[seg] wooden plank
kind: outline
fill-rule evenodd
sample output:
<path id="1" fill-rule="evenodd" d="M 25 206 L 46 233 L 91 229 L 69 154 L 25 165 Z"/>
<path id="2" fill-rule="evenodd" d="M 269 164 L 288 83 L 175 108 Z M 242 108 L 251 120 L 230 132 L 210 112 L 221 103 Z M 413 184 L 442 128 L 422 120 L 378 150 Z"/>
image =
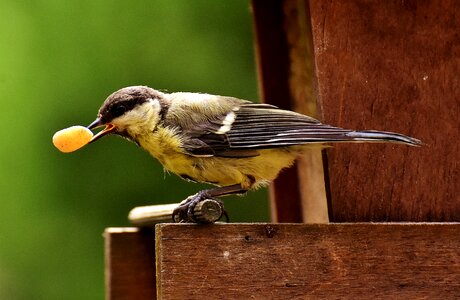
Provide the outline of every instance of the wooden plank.
<path id="1" fill-rule="evenodd" d="M 286 39 L 283 27 L 283 12 L 282 1 L 272 0 L 252 0 L 252 7 L 255 37 L 255 50 L 258 72 L 260 97 L 262 102 L 269 103 L 285 109 L 292 109 L 291 99 L 288 80 L 289 68 L 289 56 Z M 273 222 L 302 222 L 302 213 L 300 193 L 298 188 L 299 184 L 297 169 L 294 167 L 283 171 L 270 187 L 271 214 Z"/>
<path id="2" fill-rule="evenodd" d="M 333 206 L 333 221 L 460 221 L 460 151 L 459 147 L 460 51 L 460 2 L 455 0 L 439 1 L 361 1 L 310 1 L 318 92 L 324 122 L 347 128 L 384 130 L 400 132 L 419 138 L 426 144 L 419 149 L 396 145 L 338 145 L 328 150 L 329 182 Z"/>
<path id="3" fill-rule="evenodd" d="M 288 79 L 292 101 L 292 110 L 320 119 L 321 117 L 317 111 L 317 103 L 314 84 L 315 84 L 313 65 L 313 46 L 308 1 L 298 0 L 283 0 L 284 21 L 283 23 L 289 51 L 289 74 Z M 328 214 L 328 205 L 325 184 L 322 149 L 317 147 L 313 147 L 301 155 L 297 160 L 297 171 L 300 183 L 299 188 L 301 198 L 302 216 L 303 223 L 326 223 L 329 221 Z"/>
<path id="4" fill-rule="evenodd" d="M 137 228 L 107 228 L 104 233 L 105 243 L 105 268 L 106 300 L 113 300 L 150 299 L 156 299 L 156 290 L 154 236 L 153 230 L 141 230 Z"/>
<path id="5" fill-rule="evenodd" d="M 460 297 L 460 223 L 388 224 L 362 224 L 320 224 L 316 225 L 294 224 L 228 224 L 203 226 L 174 224 L 160 224 L 156 226 L 156 252 L 158 295 L 161 299 L 323 299 L 421 299 L 452 299 Z"/>
<path id="6" fill-rule="evenodd" d="M 256 56 L 258 65 L 259 87 L 262 101 L 285 109 L 294 110 L 312 116 L 316 116 L 316 101 L 313 91 L 312 43 L 308 2 L 295 0 L 281 1 L 252 0 L 252 7 L 254 23 Z M 325 192 L 324 176 L 321 149 L 316 149 L 305 153 L 299 159 L 298 164 L 289 169 L 283 171 L 271 186 L 270 193 L 272 212 L 272 220 L 276 222 L 294 222 L 323 223 L 328 221 L 327 199 Z"/>

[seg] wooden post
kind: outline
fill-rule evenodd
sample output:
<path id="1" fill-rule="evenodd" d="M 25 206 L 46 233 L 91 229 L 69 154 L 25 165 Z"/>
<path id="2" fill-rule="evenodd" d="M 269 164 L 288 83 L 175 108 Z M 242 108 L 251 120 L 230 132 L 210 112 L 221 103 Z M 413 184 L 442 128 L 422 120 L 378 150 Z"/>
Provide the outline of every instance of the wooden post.
<path id="1" fill-rule="evenodd" d="M 352 129 L 374 129 L 400 132 L 420 139 L 425 143 L 422 148 L 414 148 L 400 145 L 350 144 L 336 145 L 327 151 L 327 159 L 322 163 L 321 153 L 312 151 L 302 158 L 297 166 L 283 172 L 271 187 L 272 219 L 278 222 L 326 222 L 328 212 L 333 221 L 460 221 L 459 145 L 460 131 L 458 123 L 460 91 L 460 61 L 458 57 L 460 46 L 460 2 L 451 0 L 440 4 L 436 1 L 315 1 L 299 0 L 271 1 L 252 0 L 261 98 L 266 102 L 312 115 L 329 124 Z"/>
<path id="2" fill-rule="evenodd" d="M 308 4 L 303 1 L 253 0 L 252 5 L 254 23 L 256 56 L 258 69 L 260 94 L 263 102 L 272 104 L 284 109 L 294 110 L 312 116 L 316 116 L 316 99 L 313 92 L 314 88 L 313 71 L 313 52 Z M 325 184 L 321 149 L 314 149 L 302 155 L 294 167 L 284 170 L 270 187 L 270 194 L 272 213 L 272 220 L 276 222 L 292 222 L 323 223 L 328 222 L 328 214 Z"/>
<path id="3" fill-rule="evenodd" d="M 105 245 L 105 274 L 106 300 L 113 300 L 150 299 L 156 299 L 155 251 L 155 238 L 152 230 L 135 228 L 107 228 L 104 233 Z"/>
<path id="4" fill-rule="evenodd" d="M 271 0 L 267 1 L 256 0 L 252 2 L 253 17 L 256 42 L 255 43 L 259 82 L 260 97 L 263 102 L 273 104 L 281 108 L 292 109 L 291 100 L 288 82 L 288 49 L 283 27 L 282 1 Z M 272 220 L 276 222 L 302 222 L 302 214 L 298 177 L 295 168 L 291 168 L 284 171 L 274 182 L 270 187 L 271 211 Z"/>
<path id="5" fill-rule="evenodd" d="M 460 151 L 459 147 L 460 133 L 459 121 L 460 107 L 460 2 L 455 0 L 439 1 L 332 1 L 310 1 L 318 96 L 321 105 L 324 122 L 347 128 L 386 130 L 400 132 L 421 139 L 425 144 L 418 148 L 395 145 L 338 145 L 328 150 L 328 173 L 332 207 L 332 220 L 341 222 L 360 221 L 460 221 Z"/>

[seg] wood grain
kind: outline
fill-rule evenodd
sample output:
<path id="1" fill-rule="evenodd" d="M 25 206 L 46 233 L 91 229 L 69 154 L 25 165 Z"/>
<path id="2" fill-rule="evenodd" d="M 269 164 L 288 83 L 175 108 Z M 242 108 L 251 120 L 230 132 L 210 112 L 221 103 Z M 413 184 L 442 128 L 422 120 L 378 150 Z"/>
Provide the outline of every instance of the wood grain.
<path id="1" fill-rule="evenodd" d="M 105 245 L 105 268 L 106 300 L 113 300 L 150 299 L 156 299 L 156 291 L 154 234 L 152 230 L 147 229 L 141 230 L 137 228 L 107 228 L 104 233 Z"/>
<path id="2" fill-rule="evenodd" d="M 460 221 L 460 151 L 459 147 L 460 59 L 460 2 L 455 0 L 439 1 L 392 0 L 388 1 L 333 1 L 310 1 L 318 95 L 324 122 L 347 128 L 395 131 L 419 138 L 426 144 L 421 149 L 397 145 L 338 145 L 328 150 L 329 182 L 332 204 L 332 220 L 344 222 L 355 221 Z"/>
<path id="3" fill-rule="evenodd" d="M 316 225 L 294 224 L 230 224 L 203 226 L 172 224 L 160 224 L 156 226 L 156 236 L 158 295 L 160 299 L 369 299 L 373 298 L 404 299 L 454 299 L 460 296 L 460 224 L 419 223 L 415 224 L 328 224 Z"/>
<path id="4" fill-rule="evenodd" d="M 289 74 L 288 78 L 292 103 L 292 110 L 318 119 L 322 119 L 317 112 L 317 103 L 316 94 L 314 93 L 315 87 L 313 60 L 313 48 L 309 8 L 308 1 L 289 0 L 283 2 L 284 22 L 283 26 L 288 44 L 289 52 Z M 300 184 L 298 188 L 300 191 L 303 223 L 326 223 L 329 221 L 328 216 L 328 207 L 325 184 L 322 149 L 317 147 L 313 147 L 297 158 L 297 171 Z"/>
<path id="5" fill-rule="evenodd" d="M 257 63 L 260 98 L 262 102 L 272 104 L 284 109 L 292 109 L 292 103 L 288 80 L 289 76 L 289 55 L 287 42 L 283 26 L 284 19 L 282 1 L 274 0 L 252 0 L 253 25 L 255 36 L 255 54 Z M 271 216 L 273 222 L 302 222 L 302 215 L 301 198 L 299 188 L 299 181 L 296 166 L 282 171 L 276 180 L 271 184 L 270 189 Z"/>
<path id="6" fill-rule="evenodd" d="M 316 117 L 316 99 L 313 92 L 313 51 L 308 3 L 304 1 L 252 0 L 252 7 L 254 23 L 256 55 L 259 79 L 259 88 L 262 102 L 269 103 L 284 109 L 288 109 Z M 316 149 L 304 153 L 299 159 L 297 164 L 290 168 L 283 171 L 270 187 L 270 194 L 272 213 L 272 221 L 277 222 L 292 222 L 323 223 L 328 222 L 328 212 L 321 149 Z"/>

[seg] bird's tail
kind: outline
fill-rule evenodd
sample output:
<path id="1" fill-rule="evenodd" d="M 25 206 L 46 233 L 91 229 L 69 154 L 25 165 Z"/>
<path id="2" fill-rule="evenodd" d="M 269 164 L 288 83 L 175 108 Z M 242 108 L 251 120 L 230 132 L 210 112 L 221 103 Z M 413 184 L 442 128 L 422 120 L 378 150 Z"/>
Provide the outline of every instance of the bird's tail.
<path id="1" fill-rule="evenodd" d="M 370 130 L 364 131 L 350 131 L 343 134 L 344 140 L 342 141 L 366 142 L 385 142 L 400 143 L 409 145 L 414 146 L 420 146 L 423 144 L 420 140 L 401 134 L 397 133 L 380 131 Z"/>

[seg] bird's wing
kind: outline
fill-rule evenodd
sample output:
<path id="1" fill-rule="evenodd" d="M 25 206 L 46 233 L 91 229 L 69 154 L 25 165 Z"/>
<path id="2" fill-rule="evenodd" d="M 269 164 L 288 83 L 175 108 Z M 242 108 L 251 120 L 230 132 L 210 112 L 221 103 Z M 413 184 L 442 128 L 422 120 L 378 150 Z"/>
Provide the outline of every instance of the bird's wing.
<path id="1" fill-rule="evenodd" d="M 190 127 L 184 133 L 185 139 L 183 145 L 184 149 L 192 155 L 238 157 L 244 157 L 257 156 L 260 149 L 283 147 L 308 143 L 320 143 L 339 140 L 344 138 L 344 134 L 351 131 L 322 124 L 318 120 L 290 111 L 283 110 L 271 105 L 265 104 L 242 103 L 212 119 L 201 122 Z"/>

